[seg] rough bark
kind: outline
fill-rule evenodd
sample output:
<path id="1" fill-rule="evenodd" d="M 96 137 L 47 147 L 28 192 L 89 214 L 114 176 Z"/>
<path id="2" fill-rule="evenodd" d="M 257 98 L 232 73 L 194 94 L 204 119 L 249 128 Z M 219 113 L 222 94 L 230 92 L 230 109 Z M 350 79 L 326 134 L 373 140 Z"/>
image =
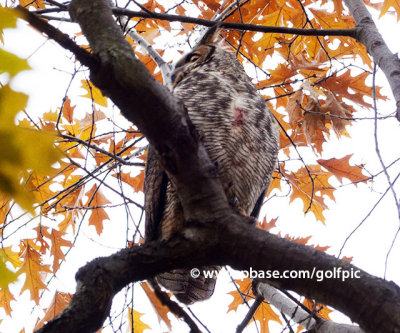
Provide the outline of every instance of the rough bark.
<path id="1" fill-rule="evenodd" d="M 391 88 L 396 104 L 397 119 L 400 121 L 400 60 L 397 54 L 392 53 L 379 32 L 368 10 L 362 0 L 343 0 L 355 20 L 357 29 L 356 39 L 361 43 L 366 46 L 368 53 L 372 56 L 374 61 L 384 73 Z"/>
<path id="2" fill-rule="evenodd" d="M 113 256 L 96 259 L 79 270 L 76 277 L 78 283 L 76 293 L 68 307 L 58 316 L 37 332 L 92 332 L 98 329 L 108 315 L 113 296 L 128 283 L 149 278 L 174 268 L 186 268 L 208 265 L 229 265 L 235 269 L 276 270 L 280 272 L 306 270 L 312 273 L 316 268 L 321 271 L 332 271 L 339 268 L 345 271 L 359 271 L 360 278 L 348 279 L 324 279 L 320 281 L 315 277 L 308 279 L 288 279 L 270 278 L 270 283 L 332 306 L 346 314 L 368 332 L 400 332 L 400 288 L 393 283 L 372 276 L 343 261 L 317 250 L 300 245 L 248 226 L 245 218 L 232 212 L 214 169 L 203 147 L 199 142 L 192 125 L 182 106 L 176 103 L 172 95 L 152 77 L 145 67 L 134 55 L 129 45 L 124 39 L 105 0 L 72 0 L 70 7 L 71 16 L 79 23 L 93 50 L 100 60 L 100 65 L 91 71 L 92 80 L 120 109 L 124 115 L 138 126 L 158 152 L 161 161 L 170 178 L 174 182 L 180 197 L 188 227 L 167 241 L 150 243 L 143 246 L 123 250 Z"/>

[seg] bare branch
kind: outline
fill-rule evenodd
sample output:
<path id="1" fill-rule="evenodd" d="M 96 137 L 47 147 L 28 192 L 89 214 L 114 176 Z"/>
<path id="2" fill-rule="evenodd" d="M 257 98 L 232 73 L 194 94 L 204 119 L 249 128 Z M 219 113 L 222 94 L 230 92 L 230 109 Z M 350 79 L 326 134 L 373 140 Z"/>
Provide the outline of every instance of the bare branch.
<path id="1" fill-rule="evenodd" d="M 149 55 L 155 62 L 159 68 L 160 68 L 164 84 L 170 89 L 172 85 L 171 76 L 173 70 L 173 66 L 164 60 L 156 50 L 152 46 L 149 42 L 148 42 L 134 30 L 130 29 L 128 35 L 142 47 Z M 129 21 L 125 16 L 121 16 L 121 20 L 124 25 L 128 23 Z"/>
<path id="2" fill-rule="evenodd" d="M 256 288 L 257 293 L 267 300 L 271 304 L 280 311 L 287 315 L 291 319 L 298 324 L 309 330 L 315 329 L 315 331 L 321 333 L 335 331 L 333 332 L 354 333 L 360 333 L 365 332 L 358 327 L 359 326 L 343 324 L 332 322 L 318 318 L 318 321 L 314 319 L 310 313 L 304 310 L 284 295 L 277 289 L 266 283 L 257 283 L 255 288 Z"/>
<path id="3" fill-rule="evenodd" d="M 292 28 L 272 26 L 266 26 L 251 24 L 228 22 L 223 22 L 220 27 L 233 30 L 262 32 L 267 33 L 277 33 L 312 36 L 346 36 L 355 38 L 357 34 L 357 29 L 310 29 Z M 190 23 L 211 27 L 215 25 L 215 21 L 178 15 L 157 13 L 153 12 L 150 14 L 147 12 L 132 11 L 127 9 L 114 7 L 112 9 L 114 14 L 119 15 L 124 15 L 130 18 L 134 17 L 149 18 L 170 21 L 175 21 L 185 23 Z"/>
<path id="4" fill-rule="evenodd" d="M 374 61 L 381 68 L 387 79 L 392 91 L 396 104 L 397 119 L 400 121 L 400 61 L 399 57 L 391 52 L 377 28 L 370 14 L 362 0 L 343 0 L 356 22 L 358 28 L 355 37 L 358 41 L 365 45 L 369 54 L 373 57 Z"/>

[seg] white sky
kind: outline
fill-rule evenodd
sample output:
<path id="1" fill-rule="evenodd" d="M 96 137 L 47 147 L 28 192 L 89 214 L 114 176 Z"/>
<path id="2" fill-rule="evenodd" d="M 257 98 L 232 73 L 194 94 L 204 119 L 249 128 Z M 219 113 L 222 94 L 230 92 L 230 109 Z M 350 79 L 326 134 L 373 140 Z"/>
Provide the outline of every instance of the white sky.
<path id="1" fill-rule="evenodd" d="M 287 207 L 278 199 L 271 200 L 265 207 L 267 219 L 279 217 L 277 224 L 278 228 L 272 231 L 295 236 L 312 236 L 310 243 L 331 247 L 327 252 L 336 256 L 345 238 L 363 219 L 388 186 L 385 177 L 380 175 L 372 185 L 346 186 L 335 192 L 336 203 L 330 202 L 330 209 L 325 213 L 326 227 L 316 221 L 310 213 L 304 220 L 302 216 L 303 203 L 297 199 Z M 45 46 L 38 49 L 46 40 L 40 35 L 20 22 L 17 30 L 7 30 L 5 37 L 6 48 L 22 57 L 30 56 L 29 63 L 34 70 L 20 74 L 13 83 L 14 88 L 29 94 L 29 109 L 31 114 L 40 114 L 59 107 L 70 79 L 71 66 L 70 55 L 52 42 L 46 42 Z M 370 273 L 382 277 L 385 269 L 385 258 L 399 224 L 392 195 L 389 193 L 383 201 L 351 239 L 343 251 L 343 255 L 354 257 L 353 264 Z M 85 228 L 76 246 L 70 253 L 50 288 L 66 292 L 73 292 L 75 288 L 75 275 L 77 268 L 96 257 L 113 253 L 125 245 L 125 225 L 118 225 L 120 217 L 113 216 L 113 222 L 105 222 L 105 230 L 100 240 L 96 234 L 93 227 Z M 340 158 L 350 153 L 354 153 L 351 163 L 356 164 L 365 163 L 368 170 L 374 174 L 382 169 L 376 157 L 373 133 L 373 121 L 365 120 L 354 124 L 349 130 L 352 139 L 335 139 L 325 146 L 325 158 L 335 157 Z M 245 305 L 241 307 L 240 314 L 232 313 L 226 314 L 227 307 L 232 299 L 224 294 L 234 289 L 223 281 L 229 279 L 224 271 L 220 277 L 214 297 L 210 300 L 192 306 L 193 310 L 212 332 L 220 332 L 233 331 L 246 313 Z M 32 313 L 33 304 L 27 292 L 18 297 L 20 285 L 13 288 L 17 291 L 18 304 L 12 302 L 13 319 L 4 318 L 4 312 L 0 307 L 0 332 L 18 332 L 24 325 L 27 333 L 32 329 L 32 322 L 38 314 L 42 316 L 42 312 L 36 308 Z M 399 123 L 394 119 L 379 122 L 379 142 L 384 161 L 388 164 L 400 156 L 400 138 Z M 393 16 L 387 16 L 377 22 L 393 52 L 400 52 L 398 38 L 400 27 Z M 395 244 L 389 259 L 386 278 L 400 284 L 400 238 Z M 141 294 L 140 286 L 135 291 L 135 310 L 146 313 L 142 320 L 152 327 L 154 332 L 160 331 L 157 321 Z M 88 100 L 75 97 L 84 93 L 77 87 L 73 87 L 70 94 L 73 104 L 78 104 L 83 113 L 87 110 Z M 390 114 L 394 109 L 394 102 L 379 103 L 379 111 L 383 114 Z M 378 85 L 384 86 L 383 93 L 391 98 L 391 94 L 381 73 L 377 77 Z M 175 331 L 180 332 L 188 331 L 185 324 L 175 321 Z M 397 164 L 389 170 L 392 179 L 400 172 L 400 168 Z M 54 292 L 45 292 L 43 306 L 47 305 Z M 22 238 L 31 236 L 28 228 L 18 235 Z M 270 325 L 271 332 L 281 332 L 281 327 Z M 244 332 L 255 332 L 254 325 L 250 325 Z M 372 112 L 364 111 L 359 116 L 373 116 Z M 332 315 L 334 319 L 343 317 L 337 315 Z M 335 180 L 331 179 L 332 184 L 338 184 Z M 112 332 L 109 328 L 103 332 Z"/>

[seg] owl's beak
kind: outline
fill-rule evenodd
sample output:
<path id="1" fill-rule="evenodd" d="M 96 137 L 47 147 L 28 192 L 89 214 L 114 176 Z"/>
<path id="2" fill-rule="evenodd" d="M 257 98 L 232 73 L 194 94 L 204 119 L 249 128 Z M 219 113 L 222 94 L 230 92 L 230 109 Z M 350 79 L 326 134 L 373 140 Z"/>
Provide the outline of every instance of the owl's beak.
<path id="1" fill-rule="evenodd" d="M 184 75 L 182 71 L 177 71 L 179 72 L 174 72 L 171 77 L 172 83 L 172 90 L 174 89 L 179 82 L 183 79 Z"/>

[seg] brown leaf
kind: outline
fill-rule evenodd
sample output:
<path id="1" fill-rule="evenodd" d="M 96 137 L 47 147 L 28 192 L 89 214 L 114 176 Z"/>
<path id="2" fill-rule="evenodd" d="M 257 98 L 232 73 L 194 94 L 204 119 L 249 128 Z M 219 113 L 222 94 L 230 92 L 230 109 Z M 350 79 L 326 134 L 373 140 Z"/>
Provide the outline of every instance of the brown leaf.
<path id="1" fill-rule="evenodd" d="M 17 273 L 20 274 L 25 273 L 25 281 L 20 293 L 22 294 L 25 290 L 29 290 L 30 292 L 31 299 L 35 301 L 36 304 L 39 304 L 39 291 L 47 288 L 43 281 L 47 273 L 52 273 L 48 265 L 43 265 L 41 256 L 39 252 L 34 248 L 35 246 L 30 240 L 26 239 L 21 244 L 23 251 L 21 258 L 23 259 L 23 263 Z"/>
<path id="2" fill-rule="evenodd" d="M 62 113 L 65 118 L 70 123 L 74 122 L 73 121 L 73 116 L 74 110 L 76 106 L 71 107 L 71 101 L 68 96 L 67 96 L 64 104 L 62 109 Z"/>
<path id="3" fill-rule="evenodd" d="M 305 214 L 310 211 L 315 215 L 316 219 L 324 223 L 325 219 L 323 212 L 327 207 L 325 200 L 324 195 L 328 196 L 331 200 L 336 200 L 333 193 L 335 189 L 329 184 L 328 179 L 333 175 L 329 172 L 323 171 L 319 165 L 307 165 L 308 173 L 306 168 L 301 168 L 295 172 L 288 174 L 282 169 L 281 171 L 292 186 L 292 193 L 290 197 L 290 202 L 297 198 L 301 199 L 303 202 Z"/>
<path id="4" fill-rule="evenodd" d="M 130 185 L 134 188 L 135 192 L 138 192 L 143 191 L 144 181 L 144 169 L 142 169 L 138 175 L 134 177 L 131 176 L 130 173 L 121 173 L 117 175 L 118 174 L 113 174 L 113 176 L 117 178 L 120 177 L 122 181 Z"/>
<path id="5" fill-rule="evenodd" d="M 268 223 L 266 220 L 266 217 L 264 217 L 262 222 L 258 221 L 257 223 L 257 227 L 263 230 L 268 231 L 273 228 L 276 227 L 276 223 L 278 219 L 278 218 L 271 219 Z"/>
<path id="6" fill-rule="evenodd" d="M 44 324 L 48 322 L 65 309 L 71 300 L 72 299 L 72 295 L 68 293 L 65 293 L 56 291 L 56 292 L 50 305 L 45 311 L 45 316 L 39 321 L 37 323 L 35 327 L 35 330 L 37 330 L 44 326 Z"/>
<path id="7" fill-rule="evenodd" d="M 11 312 L 12 310 L 10 304 L 11 301 L 15 301 L 15 299 L 13 295 L 10 292 L 8 288 L 1 288 L 0 291 L 0 307 L 2 307 L 7 315 L 10 316 L 11 316 Z"/>
<path id="8" fill-rule="evenodd" d="M 145 292 L 151 303 L 157 314 L 159 320 L 161 320 L 165 322 L 165 323 L 169 328 L 171 331 L 171 323 L 168 317 L 169 309 L 169 308 L 161 303 L 159 299 L 155 294 L 154 292 L 148 284 L 147 282 L 142 282 L 141 286 Z"/>
<path id="9" fill-rule="evenodd" d="M 98 189 L 95 183 L 92 188 L 86 194 L 89 198 L 89 207 L 96 207 L 91 210 L 91 215 L 89 219 L 89 225 L 95 225 L 96 231 L 100 236 L 103 230 L 103 223 L 105 220 L 109 220 L 109 217 L 105 210 L 102 206 L 111 203 Z"/>
<path id="10" fill-rule="evenodd" d="M 366 182 L 368 178 L 362 172 L 363 166 L 351 166 L 349 161 L 353 154 L 350 154 L 340 159 L 333 158 L 326 160 L 320 158 L 317 162 L 326 169 L 330 172 L 343 184 L 343 177 L 348 179 L 356 184 L 359 182 Z"/>
<path id="11" fill-rule="evenodd" d="M 302 105 L 303 95 L 302 90 L 297 90 L 294 94 L 290 96 L 289 101 L 287 105 L 286 110 L 289 116 L 289 123 L 292 128 L 295 128 L 300 120 L 304 118 L 303 116 L 303 112 L 298 104 Z"/>
<path id="12" fill-rule="evenodd" d="M 251 288 L 252 288 L 252 283 L 250 279 L 248 278 L 244 278 L 246 279 L 237 280 L 233 281 L 238 285 L 240 292 L 236 289 L 234 291 L 230 292 L 229 291 L 229 295 L 233 296 L 233 300 L 229 306 L 227 312 L 233 311 L 237 311 L 238 306 L 242 304 L 243 304 L 243 298 L 247 299 L 248 298 L 254 298 L 254 295 Z"/>
<path id="13" fill-rule="evenodd" d="M 268 303 L 266 299 L 259 307 L 254 315 L 254 319 L 259 321 L 260 325 L 260 332 L 263 333 L 269 333 L 269 322 L 272 321 L 279 322 L 277 323 L 282 324 L 278 314 L 276 313 Z M 249 326 L 250 324 L 252 322 L 249 322 Z"/>
<path id="14" fill-rule="evenodd" d="M 333 93 L 329 91 L 326 92 L 327 98 L 325 104 L 321 109 L 323 113 L 331 114 L 336 117 L 330 117 L 330 121 L 331 121 L 334 129 L 337 134 L 343 134 L 345 131 L 345 126 L 351 122 L 346 118 L 352 118 L 352 114 L 347 108 L 346 104 L 338 101 Z"/>

